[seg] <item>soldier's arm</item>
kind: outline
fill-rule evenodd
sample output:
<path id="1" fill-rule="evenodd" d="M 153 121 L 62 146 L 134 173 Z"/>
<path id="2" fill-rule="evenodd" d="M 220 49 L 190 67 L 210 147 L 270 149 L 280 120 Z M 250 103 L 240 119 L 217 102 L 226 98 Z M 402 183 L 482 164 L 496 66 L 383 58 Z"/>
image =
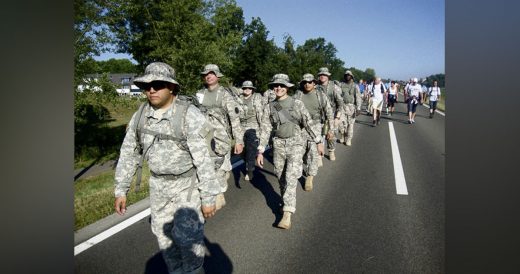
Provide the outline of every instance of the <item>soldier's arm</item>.
<path id="1" fill-rule="evenodd" d="M 265 105 L 263 112 L 258 137 L 259 135 L 259 144 L 258 149 L 257 147 L 258 152 L 263 153 L 266 146 L 267 146 L 272 129 L 272 125 L 269 117 L 270 115 L 270 109 L 269 105 Z"/>
<path id="2" fill-rule="evenodd" d="M 356 110 L 360 111 L 361 110 L 361 106 L 362 102 L 360 90 L 358 85 L 356 85 L 355 88 L 355 102 Z"/>
<path id="3" fill-rule="evenodd" d="M 253 105 L 255 109 L 257 121 L 260 126 L 262 120 L 263 114 L 263 110 L 264 106 L 263 101 L 263 97 L 259 94 L 253 98 Z"/>
<path id="4" fill-rule="evenodd" d="M 340 87 L 338 85 L 334 84 L 334 98 L 336 102 L 337 110 L 335 116 L 335 118 L 339 118 L 344 104 L 343 99 L 341 95 L 342 91 Z"/>
<path id="5" fill-rule="evenodd" d="M 314 132 L 312 128 L 309 123 L 312 119 L 312 118 L 310 114 L 301 101 L 297 100 L 295 100 L 295 108 L 297 109 L 301 116 L 301 121 L 300 121 L 305 129 L 309 134 L 313 140 L 317 143 L 321 142 L 321 134 L 319 133 Z"/>
<path id="6" fill-rule="evenodd" d="M 198 188 L 203 206 L 206 206 L 215 204 L 215 197 L 221 191 L 215 174 L 214 164 L 210 157 L 206 141 L 204 137 L 207 132 L 208 125 L 204 116 L 196 107 L 190 106 L 187 112 L 185 123 L 186 127 L 187 145 L 192 159 L 180 159 L 178 160 L 192 161 L 197 171 L 197 176 L 199 180 Z"/>
<path id="7" fill-rule="evenodd" d="M 133 115 L 128 125 L 124 139 L 120 149 L 120 154 L 115 171 L 115 188 L 114 193 L 116 198 L 119 197 L 125 197 L 129 189 L 134 175 L 137 169 L 137 166 L 141 156 L 139 150 L 135 132 L 133 129 L 136 123 L 138 123 L 137 118 L 137 112 L 133 114 Z"/>
<path id="8" fill-rule="evenodd" d="M 224 108 L 227 112 L 229 116 L 230 121 L 232 130 L 233 138 L 237 144 L 243 144 L 243 139 L 244 131 L 242 127 L 240 122 L 239 111 L 239 107 L 238 105 L 228 92 L 224 92 L 224 97 L 223 95 L 222 103 Z"/>
<path id="9" fill-rule="evenodd" d="M 334 115 L 331 103 L 328 97 L 329 96 L 323 96 L 325 105 L 324 103 L 324 105 L 326 118 L 326 123 L 329 123 L 329 130 L 332 130 L 334 127 Z"/>

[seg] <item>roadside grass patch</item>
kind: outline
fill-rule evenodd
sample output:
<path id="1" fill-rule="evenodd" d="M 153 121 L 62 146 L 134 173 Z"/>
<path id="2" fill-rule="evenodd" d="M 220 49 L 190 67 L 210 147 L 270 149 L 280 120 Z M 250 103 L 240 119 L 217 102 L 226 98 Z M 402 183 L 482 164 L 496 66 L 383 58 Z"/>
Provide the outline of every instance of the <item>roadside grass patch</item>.
<path id="1" fill-rule="evenodd" d="M 74 230 L 76 231 L 103 218 L 115 213 L 114 206 L 114 180 L 115 170 L 109 170 L 98 175 L 89 177 L 76 181 L 74 187 L 74 213 L 75 219 Z M 134 192 L 135 184 L 135 178 L 127 195 L 127 207 L 143 199 L 148 197 L 149 190 L 148 185 L 148 181 L 150 174 L 146 164 L 143 169 L 140 192 Z"/>

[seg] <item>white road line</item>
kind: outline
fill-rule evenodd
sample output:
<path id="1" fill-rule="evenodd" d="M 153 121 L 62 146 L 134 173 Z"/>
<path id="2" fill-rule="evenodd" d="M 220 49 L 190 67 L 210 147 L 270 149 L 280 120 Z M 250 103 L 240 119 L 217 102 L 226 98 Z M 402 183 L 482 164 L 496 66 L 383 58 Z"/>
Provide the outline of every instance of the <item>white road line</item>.
<path id="1" fill-rule="evenodd" d="M 389 129 L 391 145 L 393 162 L 395 178 L 396 187 L 396 191 L 398 195 L 408 195 L 408 193 L 404 173 L 403 168 L 399 151 L 396 137 L 394 128 L 392 122 L 388 122 Z"/>
<path id="2" fill-rule="evenodd" d="M 80 244 L 74 247 L 74 252 L 75 256 L 106 239 L 124 229 L 130 226 L 144 218 L 150 215 L 150 208 L 147 209 L 137 214 L 114 226 L 102 232 Z M 243 164 L 244 163 L 243 159 L 235 162 L 232 166 L 233 169 Z"/>
<path id="3" fill-rule="evenodd" d="M 98 243 L 117 233 L 131 225 L 150 215 L 150 208 L 149 208 L 135 215 L 116 225 L 102 232 L 82 243 L 74 247 L 74 257 L 84 251 Z"/>

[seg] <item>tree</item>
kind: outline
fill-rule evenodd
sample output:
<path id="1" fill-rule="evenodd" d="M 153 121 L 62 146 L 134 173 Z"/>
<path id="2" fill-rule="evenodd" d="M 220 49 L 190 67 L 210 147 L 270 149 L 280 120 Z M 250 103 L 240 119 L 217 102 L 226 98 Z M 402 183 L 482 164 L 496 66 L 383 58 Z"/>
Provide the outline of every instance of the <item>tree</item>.
<path id="1" fill-rule="evenodd" d="M 104 6 L 104 1 L 100 0 L 75 0 L 74 3 L 74 49 L 74 83 L 76 86 L 82 83 L 85 75 L 95 68 L 92 57 L 108 50 L 107 46 L 110 40 L 108 29 L 103 23 L 105 11 Z"/>
<path id="2" fill-rule="evenodd" d="M 263 23 L 260 18 L 253 18 L 250 24 L 246 25 L 244 32 L 244 39 L 241 46 L 238 48 L 237 55 L 235 62 L 235 69 L 232 74 L 233 79 L 238 83 L 240 83 L 245 80 L 251 80 L 259 90 L 266 89 L 268 83 L 274 74 L 279 72 L 279 64 L 277 61 L 277 48 L 273 40 L 268 40 L 267 38 L 269 33 L 266 27 Z"/>
<path id="3" fill-rule="evenodd" d="M 138 62 L 140 70 L 144 70 L 145 66 L 154 61 L 161 61 L 169 64 L 176 70 L 183 92 L 192 93 L 200 86 L 201 82 L 199 73 L 204 65 L 208 63 L 215 63 L 225 68 L 232 63 L 231 60 L 234 50 L 240 42 L 241 15 L 242 9 L 235 6 L 234 1 L 228 0 L 222 0 L 217 3 L 198 0 L 182 0 L 172 1 L 160 0 L 156 1 L 124 0 L 110 1 L 109 14 L 113 21 L 109 24 L 117 39 L 116 46 L 119 52 L 131 53 L 134 59 Z"/>

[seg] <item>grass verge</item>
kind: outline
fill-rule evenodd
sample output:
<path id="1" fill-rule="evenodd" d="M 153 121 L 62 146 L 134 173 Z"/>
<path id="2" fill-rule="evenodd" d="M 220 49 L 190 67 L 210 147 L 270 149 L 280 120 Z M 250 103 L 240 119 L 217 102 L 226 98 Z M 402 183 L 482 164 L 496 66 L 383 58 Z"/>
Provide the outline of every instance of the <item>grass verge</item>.
<path id="1" fill-rule="evenodd" d="M 114 206 L 114 180 L 115 170 L 110 170 L 97 175 L 76 181 L 74 187 L 74 196 L 75 231 L 76 231 L 103 218 L 115 213 Z M 150 173 L 146 165 L 143 170 L 141 185 L 141 190 L 137 194 L 134 190 L 135 182 L 132 183 L 131 188 L 127 195 L 127 206 L 135 203 L 147 197 L 149 192 L 148 181 Z"/>

